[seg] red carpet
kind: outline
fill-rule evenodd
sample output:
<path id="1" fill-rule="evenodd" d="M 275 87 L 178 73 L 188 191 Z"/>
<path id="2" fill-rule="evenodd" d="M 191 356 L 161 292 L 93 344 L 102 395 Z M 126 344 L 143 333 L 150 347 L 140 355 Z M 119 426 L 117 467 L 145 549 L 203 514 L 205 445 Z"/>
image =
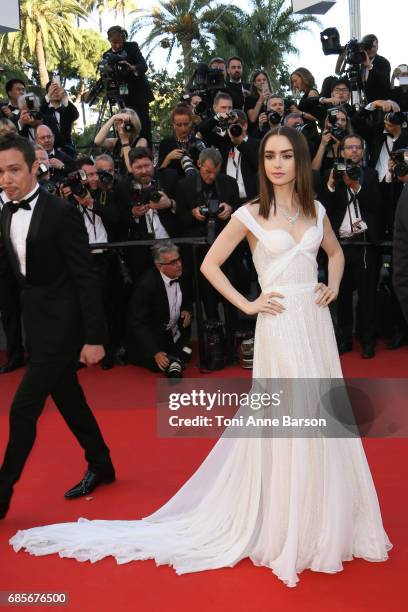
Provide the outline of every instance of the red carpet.
<path id="1" fill-rule="evenodd" d="M 54 407 L 49 404 L 39 422 L 37 442 L 16 490 L 9 516 L 0 523 L 0 591 L 39 592 L 67 592 L 69 596 L 68 610 L 108 612 L 115 610 L 146 612 L 173 611 L 256 611 L 261 610 L 310 612 L 387 611 L 394 612 L 406 610 L 406 588 L 408 537 L 408 499 L 407 490 L 408 442 L 403 439 L 365 439 L 364 444 L 380 499 L 385 527 L 394 546 L 387 563 L 369 563 L 361 560 L 345 563 L 343 572 L 333 575 L 303 572 L 296 589 L 288 589 L 267 568 L 256 568 L 246 559 L 234 568 L 178 576 L 167 566 L 156 568 L 154 561 L 136 562 L 119 567 L 111 557 L 93 565 L 53 556 L 37 558 L 21 552 L 17 555 L 7 543 L 16 530 L 53 522 L 75 521 L 78 517 L 114 519 L 134 519 L 147 515 L 164 503 L 199 465 L 215 440 L 189 439 L 160 439 L 156 438 L 155 375 L 130 366 L 103 373 L 99 368 L 80 371 L 80 377 L 112 452 L 118 475 L 118 483 L 96 490 L 89 501 L 82 499 L 69 502 L 64 500 L 63 492 L 80 478 L 84 469 L 82 454 Z M 344 375 L 356 377 L 406 377 L 408 373 L 408 347 L 393 352 L 380 349 L 376 359 L 363 361 L 357 351 L 343 358 Z M 23 374 L 21 370 L 0 378 L 0 452 L 2 456 L 8 430 L 7 419 L 8 408 L 17 384 Z M 211 375 L 249 376 L 248 372 L 235 368 Z M 200 377 L 197 367 L 191 365 L 186 376 Z"/>

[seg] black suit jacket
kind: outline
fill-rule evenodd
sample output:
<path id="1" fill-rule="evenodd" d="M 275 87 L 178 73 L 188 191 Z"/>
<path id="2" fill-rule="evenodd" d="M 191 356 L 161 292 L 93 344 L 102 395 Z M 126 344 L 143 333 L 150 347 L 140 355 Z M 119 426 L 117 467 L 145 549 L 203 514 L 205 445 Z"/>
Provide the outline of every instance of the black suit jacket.
<path id="1" fill-rule="evenodd" d="M 358 201 L 361 215 L 368 227 L 366 234 L 367 240 L 373 243 L 377 243 L 380 239 L 380 228 L 381 196 L 378 179 L 378 175 L 376 171 L 370 168 L 363 169 L 363 178 L 361 190 L 358 194 Z M 323 199 L 329 219 L 335 233 L 339 238 L 339 230 L 347 210 L 348 204 L 348 195 L 347 188 L 342 179 L 336 183 L 335 193 L 331 193 L 327 188 L 327 174 L 323 195 Z"/>
<path id="2" fill-rule="evenodd" d="M 131 65 L 136 66 L 137 76 L 132 73 L 127 76 L 126 81 L 128 84 L 129 95 L 123 96 L 126 106 L 144 106 L 153 100 L 153 94 L 145 74 L 148 69 L 146 62 L 141 52 L 137 43 L 132 41 L 133 42 L 125 42 L 123 49 L 127 54 L 127 60 Z M 113 51 L 109 50 L 102 55 L 105 57 L 107 53 L 111 53 Z"/>
<path id="3" fill-rule="evenodd" d="M 408 323 L 408 184 L 404 184 L 397 206 L 395 217 L 394 239 L 393 250 L 393 285 L 405 318 Z"/>
<path id="4" fill-rule="evenodd" d="M 67 106 L 62 106 L 59 108 L 60 120 L 60 124 L 56 121 L 54 109 L 49 106 L 45 98 L 43 98 L 41 104 L 40 111 L 44 117 L 50 118 L 56 122 L 57 132 L 55 135 L 59 146 L 72 145 L 72 126 L 79 116 L 79 112 L 73 103 L 69 101 Z"/>
<path id="5" fill-rule="evenodd" d="M 252 199 L 257 196 L 259 192 L 258 177 L 259 156 L 258 156 L 260 141 L 249 136 L 247 140 L 243 142 L 237 147 L 241 157 L 241 171 L 246 193 L 248 199 Z M 223 139 L 228 141 L 227 145 L 221 151 L 223 159 L 222 172 L 226 174 L 229 153 L 234 146 L 229 141 L 229 139 Z"/>
<path id="6" fill-rule="evenodd" d="M 1 218 L 0 255 L 0 276 L 7 278 L 7 273 L 12 270 L 22 289 L 21 300 L 27 347 L 32 358 L 49 359 L 55 356 L 65 357 L 70 354 L 75 355 L 84 344 L 107 344 L 107 334 L 98 279 L 92 262 L 88 244 L 88 236 L 80 213 L 69 203 L 42 190 L 33 211 L 27 239 L 26 264 L 26 278 L 21 275 L 10 237 L 10 230 L 12 215 L 8 205 L 4 207 Z"/>
<path id="7" fill-rule="evenodd" d="M 369 102 L 380 99 L 385 100 L 389 99 L 390 95 L 390 81 L 391 67 L 389 61 L 385 58 L 379 55 L 376 55 L 372 63 L 374 67 L 369 71 L 368 78 L 364 86 L 367 100 Z"/>
<path id="8" fill-rule="evenodd" d="M 204 196 L 203 198 L 201 176 L 189 175 L 178 183 L 176 199 L 176 214 L 179 221 L 179 225 L 182 229 L 182 235 L 189 237 L 198 237 L 207 235 L 206 223 L 196 220 L 191 211 L 195 207 L 206 204 Z M 232 207 L 233 211 L 237 209 L 240 203 L 238 185 L 235 179 L 220 173 L 216 178 L 215 187 L 217 198 L 221 203 L 224 202 L 228 204 Z M 217 235 L 221 231 L 228 221 L 216 220 L 216 231 Z"/>
<path id="9" fill-rule="evenodd" d="M 170 309 L 164 282 L 159 271 L 155 267 L 146 271 L 134 287 L 128 311 L 128 345 L 129 355 L 150 359 L 158 352 L 163 350 L 166 345 L 163 341 L 170 332 L 166 330 L 170 317 Z M 181 310 L 192 312 L 192 295 L 190 283 L 182 276 L 179 281 L 179 285 L 182 292 L 182 299 Z M 181 334 L 185 331 L 179 322 L 179 327 Z"/>
<path id="10" fill-rule="evenodd" d="M 227 80 L 225 89 L 227 93 L 229 93 L 232 99 L 234 109 L 238 109 L 243 110 L 245 99 L 243 92 L 243 90 L 250 91 L 251 87 L 249 83 L 235 83 Z"/>

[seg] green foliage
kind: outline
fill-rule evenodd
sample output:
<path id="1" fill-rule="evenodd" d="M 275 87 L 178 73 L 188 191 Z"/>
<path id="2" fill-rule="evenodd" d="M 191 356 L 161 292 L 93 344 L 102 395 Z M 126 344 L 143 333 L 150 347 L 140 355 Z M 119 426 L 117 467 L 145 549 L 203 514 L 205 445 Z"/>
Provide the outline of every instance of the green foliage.
<path id="1" fill-rule="evenodd" d="M 150 105 L 150 114 L 154 129 L 154 137 L 161 138 L 172 133 L 171 111 L 180 101 L 180 97 L 184 90 L 184 85 L 183 72 L 181 69 L 174 75 L 169 75 L 167 69 L 163 69 L 159 71 L 155 71 L 153 66 L 150 62 L 149 67 L 149 79 L 151 83 L 154 94 L 154 100 Z"/>

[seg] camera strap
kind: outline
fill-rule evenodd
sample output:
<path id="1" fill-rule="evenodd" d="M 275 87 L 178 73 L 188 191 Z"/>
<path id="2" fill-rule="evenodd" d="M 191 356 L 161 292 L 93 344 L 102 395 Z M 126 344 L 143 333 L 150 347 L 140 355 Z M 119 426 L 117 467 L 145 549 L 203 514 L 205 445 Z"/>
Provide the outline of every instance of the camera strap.
<path id="1" fill-rule="evenodd" d="M 94 237 L 96 241 L 97 236 L 96 235 L 96 214 L 93 209 L 89 210 L 86 206 L 81 205 L 82 210 L 82 214 L 87 218 L 93 229 Z"/>

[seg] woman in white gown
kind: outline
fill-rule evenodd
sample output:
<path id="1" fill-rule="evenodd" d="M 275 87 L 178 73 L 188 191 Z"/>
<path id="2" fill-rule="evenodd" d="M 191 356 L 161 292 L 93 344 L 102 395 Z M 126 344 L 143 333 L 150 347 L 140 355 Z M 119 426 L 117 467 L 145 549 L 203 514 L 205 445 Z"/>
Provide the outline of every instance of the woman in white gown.
<path id="1" fill-rule="evenodd" d="M 222 436 L 196 472 L 166 504 L 150 516 L 134 521 L 89 521 L 81 518 L 77 523 L 59 524 L 19 531 L 10 541 L 17 552 L 22 548 L 35 555 L 57 553 L 61 556 L 94 562 L 112 554 L 119 563 L 152 558 L 159 564 L 171 564 L 178 574 L 233 566 L 248 556 L 255 565 L 266 566 L 289 586 L 295 586 L 300 572 L 306 569 L 330 573 L 341 571 L 343 561 L 358 557 L 373 561 L 384 561 L 391 546 L 383 527 L 377 496 L 360 438 L 267 438 L 234 438 Z M 343 255 L 321 204 L 313 201 L 310 161 L 305 138 L 291 127 L 273 129 L 262 141 L 260 153 L 260 202 L 241 207 L 208 252 L 201 269 L 210 282 L 234 305 L 249 314 L 258 314 L 256 329 L 253 378 L 340 378 L 342 374 L 328 305 L 337 295 L 344 265 Z M 233 288 L 219 267 L 245 236 L 249 242 L 263 293 L 251 303 Z M 320 245 L 327 251 L 329 262 L 328 287 L 317 283 L 316 256 Z"/>

